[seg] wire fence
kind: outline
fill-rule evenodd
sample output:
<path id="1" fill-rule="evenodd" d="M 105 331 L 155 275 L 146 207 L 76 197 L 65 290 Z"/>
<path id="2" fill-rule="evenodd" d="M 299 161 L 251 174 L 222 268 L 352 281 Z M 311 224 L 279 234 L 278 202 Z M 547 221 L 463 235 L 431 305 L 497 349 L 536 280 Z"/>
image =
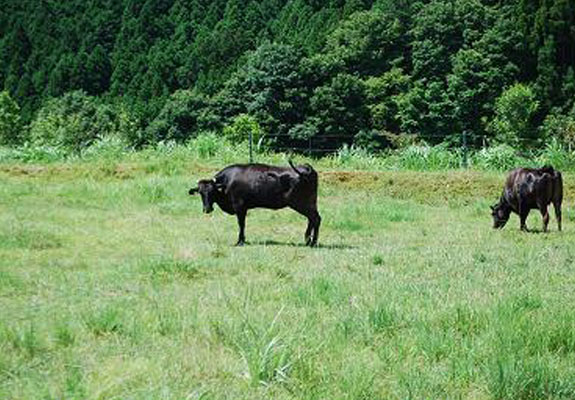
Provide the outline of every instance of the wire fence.
<path id="1" fill-rule="evenodd" d="M 357 139 L 351 135 L 320 135 L 307 138 L 295 138 L 288 134 L 266 134 L 263 139 L 268 146 L 274 150 L 284 152 L 291 152 L 309 155 L 310 156 L 320 156 L 337 153 L 345 146 L 350 147 L 356 145 Z M 426 135 L 417 138 L 432 145 L 444 143 L 450 149 L 462 151 L 464 165 L 467 165 L 467 160 L 469 152 L 473 150 L 479 150 L 497 144 L 493 137 L 485 135 L 478 135 L 465 133 L 458 135 Z M 373 140 L 379 144 L 381 148 L 392 147 L 391 141 L 383 136 L 379 136 Z M 525 145 L 532 145 L 536 144 L 535 139 L 523 138 L 516 138 L 516 142 Z M 250 160 L 253 161 L 253 150 L 256 146 L 250 134 Z M 521 155 L 521 150 L 517 152 Z"/>
<path id="2" fill-rule="evenodd" d="M 340 150 L 345 145 L 352 146 L 354 141 L 354 137 L 347 135 L 327 135 L 315 136 L 307 138 L 295 138 L 287 134 L 272 134 L 266 135 L 266 139 L 271 142 L 273 148 L 282 151 L 291 151 L 310 154 L 325 154 L 334 153 Z"/>

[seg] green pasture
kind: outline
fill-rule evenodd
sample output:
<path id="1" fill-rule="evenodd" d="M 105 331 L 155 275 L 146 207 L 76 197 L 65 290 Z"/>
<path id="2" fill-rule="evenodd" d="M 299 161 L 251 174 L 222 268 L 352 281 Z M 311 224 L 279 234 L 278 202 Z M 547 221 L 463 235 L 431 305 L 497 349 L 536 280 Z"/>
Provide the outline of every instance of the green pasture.
<path id="1" fill-rule="evenodd" d="M 574 399 L 575 391 L 575 213 L 572 209 L 574 175 L 565 174 L 564 231 L 558 234 L 553 217 L 550 233 L 520 233 L 515 215 L 504 230 L 492 231 L 489 209 L 500 193 L 504 173 L 461 171 L 433 172 L 375 172 L 320 170 L 320 212 L 323 218 L 318 249 L 302 246 L 306 219 L 290 210 L 250 210 L 246 231 L 248 246 L 233 248 L 237 235 L 236 219 L 217 210 L 211 215 L 202 215 L 200 200 L 186 194 L 198 178 L 211 176 L 216 170 L 213 164 L 178 164 L 165 162 L 103 162 L 42 165 L 0 164 L 0 399 Z M 541 217 L 533 211 L 527 225 L 540 230 Z"/>

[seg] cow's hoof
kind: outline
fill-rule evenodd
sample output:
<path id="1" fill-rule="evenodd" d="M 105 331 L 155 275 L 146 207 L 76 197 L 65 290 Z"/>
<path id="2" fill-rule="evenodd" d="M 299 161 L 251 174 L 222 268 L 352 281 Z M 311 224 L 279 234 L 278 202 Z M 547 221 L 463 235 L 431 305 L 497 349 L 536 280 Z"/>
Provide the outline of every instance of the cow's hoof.
<path id="1" fill-rule="evenodd" d="M 238 241 L 235 246 L 238 247 L 243 247 L 245 244 L 245 242 L 243 241 Z"/>

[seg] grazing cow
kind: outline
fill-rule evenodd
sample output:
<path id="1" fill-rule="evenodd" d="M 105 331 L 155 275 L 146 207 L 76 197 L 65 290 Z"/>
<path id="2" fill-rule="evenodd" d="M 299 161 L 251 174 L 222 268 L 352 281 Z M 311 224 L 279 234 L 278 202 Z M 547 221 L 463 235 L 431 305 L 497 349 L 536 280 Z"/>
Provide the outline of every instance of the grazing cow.
<path id="1" fill-rule="evenodd" d="M 561 206 L 563 194 L 563 186 L 561 173 L 550 166 L 546 166 L 538 169 L 522 168 L 517 168 L 510 172 L 506 181 L 502 196 L 497 204 L 491 207 L 494 224 L 493 228 L 501 228 L 506 224 L 512 211 L 518 214 L 520 218 L 520 229 L 523 231 L 528 231 L 525 223 L 530 210 L 533 209 L 539 209 L 542 215 L 543 221 L 543 231 L 546 233 L 549 221 L 548 204 L 553 203 L 559 231 L 561 231 Z"/>
<path id="2" fill-rule="evenodd" d="M 199 192 L 202 198 L 204 212 L 209 213 L 213 211 L 213 204 L 216 203 L 226 213 L 237 216 L 239 227 L 239 236 L 237 245 L 242 246 L 245 242 L 245 222 L 247 211 L 253 208 L 281 209 L 288 206 L 308 218 L 308 223 L 305 235 L 306 245 L 315 246 L 317 243 L 321 218 L 317 210 L 318 175 L 311 165 L 296 166 L 290 161 L 290 167 L 279 167 L 260 164 L 238 164 L 229 166 L 218 172 L 212 180 L 200 180 L 197 187 L 190 189 L 189 194 L 193 195 Z"/>

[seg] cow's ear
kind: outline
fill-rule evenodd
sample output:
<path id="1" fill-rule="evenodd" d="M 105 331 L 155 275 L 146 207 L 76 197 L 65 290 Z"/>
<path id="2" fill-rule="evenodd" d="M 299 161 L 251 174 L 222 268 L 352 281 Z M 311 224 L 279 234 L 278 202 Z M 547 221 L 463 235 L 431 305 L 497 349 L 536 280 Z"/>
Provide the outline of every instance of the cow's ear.
<path id="1" fill-rule="evenodd" d="M 493 212 L 495 210 L 495 206 L 491 205 L 490 204 L 490 208 Z"/>
<path id="2" fill-rule="evenodd" d="M 199 188 L 197 187 L 195 188 L 191 188 L 189 191 L 189 195 L 194 195 L 199 192 Z"/>

